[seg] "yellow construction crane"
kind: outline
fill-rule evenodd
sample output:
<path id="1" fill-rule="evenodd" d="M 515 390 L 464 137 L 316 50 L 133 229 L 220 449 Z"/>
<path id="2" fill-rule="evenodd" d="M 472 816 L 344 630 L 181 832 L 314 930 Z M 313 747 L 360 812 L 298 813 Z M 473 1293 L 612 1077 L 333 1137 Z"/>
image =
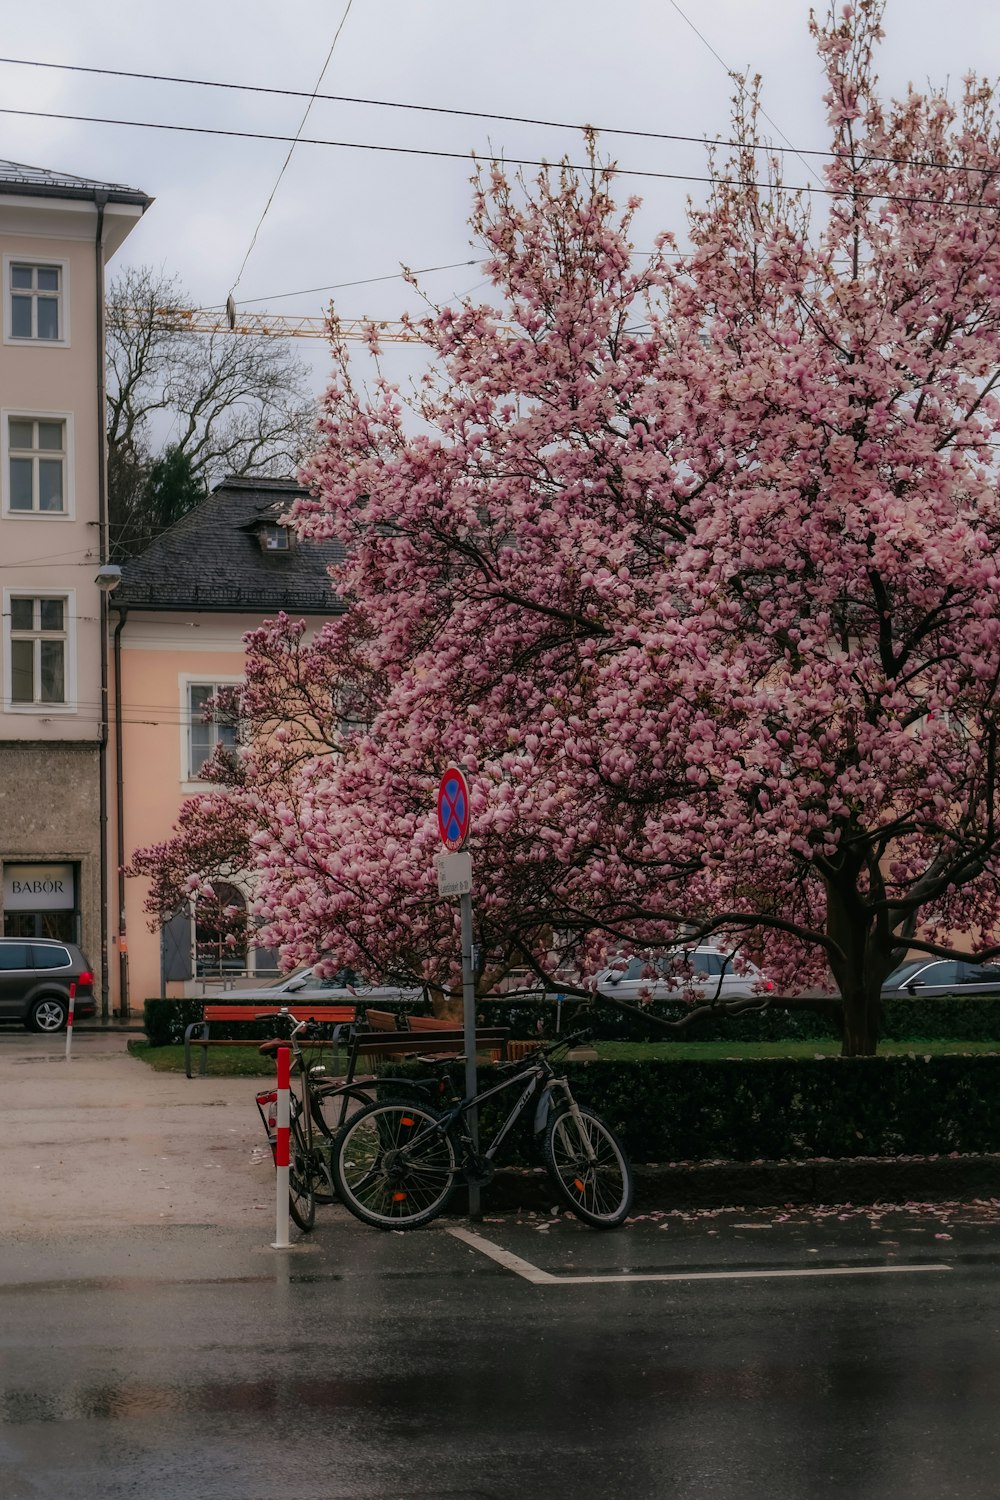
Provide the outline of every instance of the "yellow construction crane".
<path id="1" fill-rule="evenodd" d="M 263 335 L 283 338 L 298 337 L 327 339 L 330 331 L 327 318 L 311 316 L 288 316 L 263 312 L 236 312 L 232 325 L 224 310 L 182 309 L 167 307 L 157 310 L 157 316 L 172 327 L 196 333 L 229 333 Z M 374 324 L 381 342 L 395 343 L 413 341 L 417 336 L 400 321 L 378 320 Z M 368 340 L 370 323 L 364 319 L 337 319 L 338 336 L 352 340 Z"/>

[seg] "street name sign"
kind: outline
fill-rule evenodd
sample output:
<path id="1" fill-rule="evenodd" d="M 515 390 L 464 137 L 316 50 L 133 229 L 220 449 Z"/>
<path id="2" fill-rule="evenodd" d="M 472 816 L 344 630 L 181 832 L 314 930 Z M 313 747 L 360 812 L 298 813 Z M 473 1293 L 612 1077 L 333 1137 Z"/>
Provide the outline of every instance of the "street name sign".
<path id="1" fill-rule="evenodd" d="M 447 852 L 435 856 L 434 863 L 437 875 L 439 897 L 469 895 L 472 891 L 472 863 L 471 852 Z"/>

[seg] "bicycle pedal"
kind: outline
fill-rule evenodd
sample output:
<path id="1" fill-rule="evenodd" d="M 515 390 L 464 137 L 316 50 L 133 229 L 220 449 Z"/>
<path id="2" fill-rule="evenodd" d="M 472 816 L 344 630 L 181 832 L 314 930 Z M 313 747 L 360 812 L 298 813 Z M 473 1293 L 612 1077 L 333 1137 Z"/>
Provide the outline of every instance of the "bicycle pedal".
<path id="1" fill-rule="evenodd" d="M 491 1182 L 495 1174 L 495 1167 L 492 1161 L 482 1157 L 469 1157 L 465 1163 L 463 1173 L 464 1181 L 471 1186 L 484 1186 Z"/>

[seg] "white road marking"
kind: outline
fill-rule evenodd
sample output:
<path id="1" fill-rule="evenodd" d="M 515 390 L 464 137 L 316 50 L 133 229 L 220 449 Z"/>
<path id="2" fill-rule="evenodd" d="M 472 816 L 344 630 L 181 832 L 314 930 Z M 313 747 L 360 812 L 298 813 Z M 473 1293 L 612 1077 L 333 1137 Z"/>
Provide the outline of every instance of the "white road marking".
<path id="1" fill-rule="evenodd" d="M 660 1273 L 616 1273 L 581 1275 L 554 1275 L 539 1268 L 472 1231 L 453 1225 L 445 1231 L 532 1284 L 549 1286 L 586 1285 L 645 1281 L 668 1282 L 755 1279 L 796 1279 L 844 1276 L 905 1274 L 950 1271 L 952 1267 L 943 1263 L 925 1263 L 910 1265 L 865 1265 L 832 1267 L 782 1268 L 767 1270 L 738 1269 L 719 1271 Z"/>

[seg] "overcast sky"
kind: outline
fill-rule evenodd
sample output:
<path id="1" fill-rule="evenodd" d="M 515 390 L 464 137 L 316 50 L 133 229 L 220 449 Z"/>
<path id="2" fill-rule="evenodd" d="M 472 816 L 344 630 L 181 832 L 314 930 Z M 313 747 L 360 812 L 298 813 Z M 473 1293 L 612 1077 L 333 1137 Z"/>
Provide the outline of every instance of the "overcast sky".
<path id="1" fill-rule="evenodd" d="M 321 91 L 391 101 L 697 136 L 727 134 L 731 85 L 725 66 L 762 73 L 769 132 L 800 147 L 824 147 L 820 70 L 808 32 L 805 0 L 515 0 L 352 0 Z M 468 260 L 469 162 L 300 144 L 293 154 L 239 282 L 237 301 L 275 312 L 321 314 L 331 294 L 343 316 L 396 317 L 415 301 L 401 281 L 386 280 L 333 293 L 311 289 L 395 273 L 401 263 L 424 268 Z M 220 305 L 233 284 L 287 152 L 287 144 L 0 114 L 0 157 L 142 188 L 156 200 L 119 255 L 118 263 L 151 264 L 178 275 L 196 306 Z M 43 12 L 7 4 L 0 50 L 3 56 L 307 91 L 313 89 L 345 10 L 345 0 L 245 0 L 239 7 L 216 0 L 48 0 Z M 173 84 L 59 72 L 2 63 L 0 67 L 0 107 L 294 136 L 307 101 Z M 1000 24 L 992 0 L 889 0 L 879 71 L 885 92 L 950 80 L 953 93 L 967 70 L 1000 76 Z M 317 100 L 302 134 L 338 141 L 532 157 L 581 159 L 580 136 L 572 131 Z M 600 144 L 623 168 L 704 175 L 701 147 L 607 135 Z M 703 187 L 627 177 L 621 195 L 637 191 L 646 199 L 636 239 L 665 227 L 682 234 L 685 193 L 701 196 Z M 423 277 L 428 292 L 441 301 L 468 292 L 482 280 L 474 264 Z M 326 362 L 324 346 L 302 341 L 320 387 Z M 410 350 L 395 349 L 393 371 L 403 376 Z M 786 180 L 799 182 L 806 169 L 791 156 Z"/>

